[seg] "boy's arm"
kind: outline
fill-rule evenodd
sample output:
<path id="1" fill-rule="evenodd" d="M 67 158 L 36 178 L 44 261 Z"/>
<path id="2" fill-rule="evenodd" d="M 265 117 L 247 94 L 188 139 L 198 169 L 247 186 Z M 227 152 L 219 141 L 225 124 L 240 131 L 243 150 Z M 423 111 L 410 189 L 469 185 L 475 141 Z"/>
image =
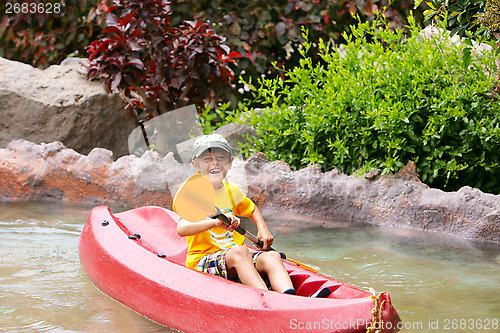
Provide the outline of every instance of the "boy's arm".
<path id="1" fill-rule="evenodd" d="M 273 236 L 270 232 L 257 206 L 255 206 L 255 208 L 252 214 L 251 219 L 256 225 L 258 230 L 257 237 L 262 240 L 263 244 L 263 250 L 267 250 L 270 246 L 271 248 L 274 238 Z"/>
<path id="2" fill-rule="evenodd" d="M 223 222 L 218 219 L 208 219 L 197 222 L 191 222 L 180 218 L 177 223 L 177 233 L 182 237 L 194 235 L 215 227 L 222 227 L 226 229 L 231 230 L 238 227 L 241 221 L 237 218 L 232 216 L 228 216 L 231 222 L 231 226 L 226 226 Z"/>
<path id="3" fill-rule="evenodd" d="M 177 233 L 182 237 L 194 235 L 207 230 L 213 227 L 215 227 L 218 220 L 212 219 L 208 219 L 197 222 L 191 222 L 180 218 L 177 224 Z"/>

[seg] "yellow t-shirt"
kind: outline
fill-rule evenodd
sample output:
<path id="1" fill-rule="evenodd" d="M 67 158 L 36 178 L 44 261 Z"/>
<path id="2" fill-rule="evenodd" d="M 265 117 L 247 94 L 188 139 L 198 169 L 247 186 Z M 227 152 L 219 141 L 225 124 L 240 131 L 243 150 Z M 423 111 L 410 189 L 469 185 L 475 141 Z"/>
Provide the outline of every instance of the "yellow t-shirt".
<path id="1" fill-rule="evenodd" d="M 235 231 L 229 231 L 221 227 L 215 227 L 198 234 L 190 236 L 186 236 L 188 248 L 186 262 L 186 266 L 190 268 L 195 268 L 200 259 L 204 256 L 220 250 L 243 244 L 244 240 L 244 236 Z M 256 206 L 235 184 L 227 182 L 223 182 L 223 188 L 215 191 L 215 204 L 222 212 L 226 209 L 230 209 L 234 215 L 251 217 Z"/>

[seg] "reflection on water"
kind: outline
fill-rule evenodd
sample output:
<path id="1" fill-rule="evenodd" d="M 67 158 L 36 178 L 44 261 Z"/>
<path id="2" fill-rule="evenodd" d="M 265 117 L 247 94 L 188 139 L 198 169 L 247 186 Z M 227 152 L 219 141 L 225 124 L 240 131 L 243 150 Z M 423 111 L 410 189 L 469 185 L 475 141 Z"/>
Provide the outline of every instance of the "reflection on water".
<path id="1" fill-rule="evenodd" d="M 275 247 L 295 259 L 320 268 L 322 273 L 345 281 L 365 290 L 372 286 L 376 291 L 389 291 L 394 304 L 407 326 L 401 332 L 498 332 L 500 323 L 500 246 L 481 246 L 445 239 L 441 236 L 400 229 L 389 229 L 338 222 L 326 228 L 313 219 L 269 215 L 267 221 L 276 238 Z M 91 206 L 44 202 L 0 203 L 0 332 L 172 332 L 167 328 L 153 323 L 100 293 L 87 278 L 79 263 L 77 248 L 78 237 Z"/>

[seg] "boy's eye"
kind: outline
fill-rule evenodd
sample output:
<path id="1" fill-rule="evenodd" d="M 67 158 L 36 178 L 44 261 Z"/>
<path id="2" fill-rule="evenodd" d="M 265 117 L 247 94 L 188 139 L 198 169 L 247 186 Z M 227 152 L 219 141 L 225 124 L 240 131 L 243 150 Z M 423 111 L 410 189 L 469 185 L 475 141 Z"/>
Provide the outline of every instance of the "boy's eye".
<path id="1" fill-rule="evenodd" d="M 205 163 L 210 163 L 213 161 L 211 160 L 216 160 L 218 162 L 222 164 L 227 164 L 229 163 L 229 159 L 227 156 L 223 155 L 217 155 L 219 156 L 215 156 L 212 158 L 209 156 L 203 157 L 201 160 Z"/>

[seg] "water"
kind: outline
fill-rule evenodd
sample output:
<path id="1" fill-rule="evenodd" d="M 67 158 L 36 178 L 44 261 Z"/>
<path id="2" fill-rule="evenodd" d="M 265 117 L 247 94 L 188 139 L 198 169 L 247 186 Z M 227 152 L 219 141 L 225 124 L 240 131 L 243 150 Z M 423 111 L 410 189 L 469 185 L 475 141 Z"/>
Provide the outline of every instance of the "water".
<path id="1" fill-rule="evenodd" d="M 345 223 L 340 222 L 329 228 L 319 227 L 307 222 L 308 228 L 301 231 L 284 227 L 275 245 L 290 256 L 299 257 L 306 263 L 320 267 L 322 273 L 339 279 L 365 290 L 372 286 L 377 292 L 386 291 L 391 295 L 393 303 L 404 322 L 402 332 L 500 332 L 500 245 L 475 244 L 445 237 L 441 235 L 403 229 L 378 227 L 362 225 L 347 228 Z"/>
<path id="2" fill-rule="evenodd" d="M 371 287 L 378 291 L 388 291 L 406 327 L 401 332 L 500 332 L 500 246 L 482 246 L 446 239 L 441 236 L 400 229 L 387 229 L 339 222 L 326 229 L 320 221 L 296 216 L 274 216 L 267 213 L 267 221 L 276 238 L 274 246 L 292 258 L 321 269 L 322 273 L 339 279 L 366 290 Z M 0 203 L 0 332 L 173 332 L 144 318 L 99 292 L 87 278 L 79 263 L 77 248 L 78 237 L 91 206 L 44 202 Z M 114 207 L 115 212 L 122 210 Z"/>
<path id="3" fill-rule="evenodd" d="M 131 332 L 171 332 L 171 331 L 144 318 L 107 297 L 96 289 L 88 279 L 80 265 L 77 250 L 78 238 L 90 210 L 92 206 L 70 205 L 48 202 L 32 202 L 30 203 L 0 203 L 0 332 Z"/>

